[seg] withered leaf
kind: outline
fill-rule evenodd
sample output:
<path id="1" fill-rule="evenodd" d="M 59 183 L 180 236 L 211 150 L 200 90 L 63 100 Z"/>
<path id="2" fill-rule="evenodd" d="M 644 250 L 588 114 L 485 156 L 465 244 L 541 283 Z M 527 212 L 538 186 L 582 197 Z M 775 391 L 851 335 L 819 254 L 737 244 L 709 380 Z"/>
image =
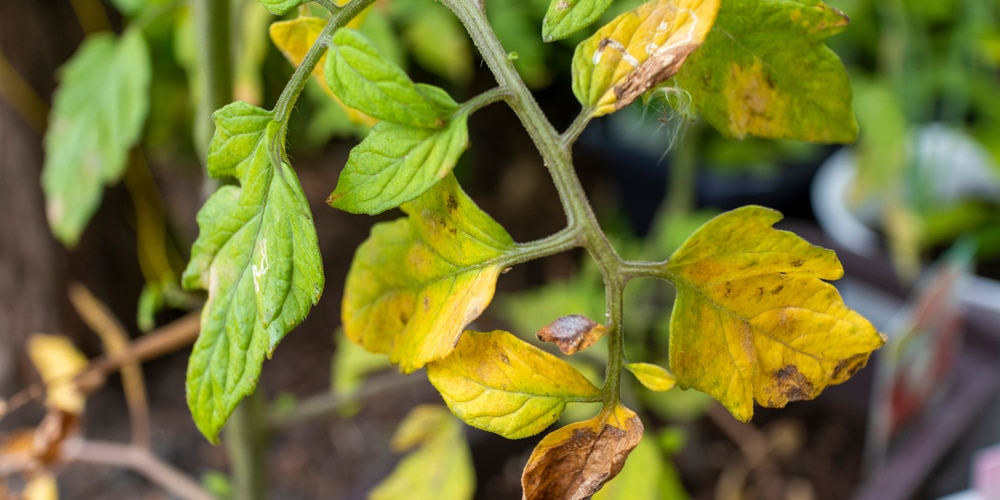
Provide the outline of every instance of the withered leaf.
<path id="1" fill-rule="evenodd" d="M 565 354 L 572 354 L 584 350 L 592 345 L 607 333 L 607 328 L 583 315 L 574 314 L 560 317 L 548 324 L 536 333 L 538 339 L 547 342 L 553 343 Z"/>

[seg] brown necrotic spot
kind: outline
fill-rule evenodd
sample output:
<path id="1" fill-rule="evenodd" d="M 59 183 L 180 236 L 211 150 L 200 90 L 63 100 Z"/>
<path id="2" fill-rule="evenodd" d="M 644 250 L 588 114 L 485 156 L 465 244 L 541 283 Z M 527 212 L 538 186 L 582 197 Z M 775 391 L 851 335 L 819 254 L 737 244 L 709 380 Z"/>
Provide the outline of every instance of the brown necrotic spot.
<path id="1" fill-rule="evenodd" d="M 775 372 L 773 377 L 775 382 L 776 387 L 784 397 L 786 402 L 799 401 L 813 398 L 814 389 L 813 385 L 798 369 L 795 365 L 787 365 Z"/>

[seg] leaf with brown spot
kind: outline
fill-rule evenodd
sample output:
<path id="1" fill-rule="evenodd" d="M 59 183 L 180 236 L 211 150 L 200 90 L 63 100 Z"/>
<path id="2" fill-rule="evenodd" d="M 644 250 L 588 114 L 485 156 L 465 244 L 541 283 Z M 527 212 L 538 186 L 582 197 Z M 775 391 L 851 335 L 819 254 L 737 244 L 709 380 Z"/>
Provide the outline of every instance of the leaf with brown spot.
<path id="1" fill-rule="evenodd" d="M 576 47 L 572 64 L 574 95 L 594 117 L 614 112 L 626 106 L 648 90 L 672 77 L 688 57 L 702 42 L 712 28 L 721 0 L 653 0 L 620 15 Z"/>
<path id="2" fill-rule="evenodd" d="M 838 280 L 844 272 L 833 251 L 814 246 L 792 233 L 771 228 L 782 217 L 778 212 L 758 206 L 748 206 L 719 215 L 694 233 L 666 264 L 666 275 L 678 289 L 670 324 L 670 366 L 681 388 L 693 387 L 716 398 L 737 418 L 746 422 L 753 416 L 753 400 L 767 407 L 782 407 L 789 402 L 815 398 L 827 386 L 841 383 L 866 364 L 869 354 L 884 343 L 884 339 L 866 319 L 845 305 L 836 289 L 824 280 Z"/>
<path id="3" fill-rule="evenodd" d="M 606 327 L 595 322 L 586 316 L 575 314 L 560 317 L 544 327 L 536 333 L 539 340 L 556 344 L 560 351 L 568 355 L 584 350 L 608 333 Z"/>
<path id="4" fill-rule="evenodd" d="M 471 426 L 499 434 L 510 439 L 517 439 L 537 434 L 556 421 L 565 409 L 568 402 L 599 400 L 601 392 L 578 371 L 566 362 L 504 331 L 495 331 L 487 333 L 468 331 L 463 334 L 453 353 L 444 359 L 428 364 L 427 369 L 428 379 L 438 389 L 446 403 L 455 415 Z"/>
<path id="5" fill-rule="evenodd" d="M 592 419 L 568 425 L 549 434 L 537 445 L 530 457 L 522 475 L 523 498 L 527 500 L 545 500 L 582 499 L 594 494 L 608 481 L 615 477 L 621 470 L 629 454 L 640 442 L 643 431 L 643 424 L 634 412 L 623 406 L 617 405 L 606 409 Z"/>
<path id="6" fill-rule="evenodd" d="M 702 45 L 688 60 L 675 77 L 678 86 L 687 91 L 701 116 L 726 136 L 738 139 L 752 134 L 759 137 L 804 140 L 816 142 L 852 142 L 859 132 L 852 108 L 852 90 L 846 69 L 835 53 L 824 45 L 824 39 L 844 30 L 850 20 L 843 13 L 819 0 L 727 0 L 719 11 L 715 26 Z"/>
<path id="7" fill-rule="evenodd" d="M 347 277 L 342 308 L 342 317 L 346 336 L 371 352 L 388 353 L 392 362 L 398 364 L 403 372 L 409 373 L 450 354 L 466 326 L 481 314 L 492 299 L 498 276 L 509 264 L 506 260 L 517 247 L 504 229 L 477 206 L 461 189 L 451 174 L 419 197 L 400 206 L 408 217 L 374 225 L 370 236 L 357 250 Z"/>

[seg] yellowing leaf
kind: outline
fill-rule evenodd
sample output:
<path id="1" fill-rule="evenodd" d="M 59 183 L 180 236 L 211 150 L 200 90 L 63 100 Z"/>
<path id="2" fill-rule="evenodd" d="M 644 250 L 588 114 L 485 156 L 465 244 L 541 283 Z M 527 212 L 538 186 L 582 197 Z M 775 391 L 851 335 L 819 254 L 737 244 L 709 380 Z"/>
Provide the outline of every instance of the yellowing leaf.
<path id="1" fill-rule="evenodd" d="M 666 264 L 667 276 L 678 289 L 670 324 L 670 366 L 681 388 L 693 387 L 718 399 L 737 418 L 746 422 L 753 416 L 753 399 L 768 407 L 782 407 L 789 402 L 815 398 L 826 386 L 842 383 L 866 364 L 869 354 L 884 343 L 883 338 L 865 318 L 845 306 L 835 287 L 821 280 L 839 279 L 844 272 L 833 251 L 811 245 L 792 233 L 771 228 L 782 216 L 776 211 L 757 206 L 748 206 L 719 215 L 694 233 Z"/>
<path id="2" fill-rule="evenodd" d="M 680 68 L 690 53 L 700 45 L 714 24 L 721 0 L 653 0 L 619 16 L 576 47 L 572 63 L 573 79 L 573 92 L 585 108 L 591 109 L 591 116 L 601 116 L 625 107 L 646 91 L 672 77 Z"/>
<path id="3" fill-rule="evenodd" d="M 517 247 L 506 231 L 478 207 L 460 188 L 453 176 L 449 175 L 418 198 L 400 206 L 409 217 L 375 225 L 370 236 L 357 250 L 347 277 L 342 308 L 343 322 L 346 336 L 372 352 L 387 353 L 403 372 L 409 373 L 451 353 L 466 325 L 479 316 L 492 299 L 497 278 L 507 264 L 505 257 Z"/>
<path id="4" fill-rule="evenodd" d="M 442 407 L 435 405 L 422 405 L 413 409 L 400 425 L 393 439 L 392 446 L 395 451 L 401 452 L 420 447 L 402 460 L 393 472 L 370 493 L 369 500 L 431 500 L 444 499 L 467 500 L 473 497 L 475 486 L 475 477 L 471 454 L 460 423 Z"/>
<path id="5" fill-rule="evenodd" d="M 607 328 L 582 315 L 575 314 L 559 317 L 535 333 L 541 341 L 554 343 L 565 354 L 572 354 L 584 350 L 592 345 L 607 333 Z"/>
<path id="6" fill-rule="evenodd" d="M 518 439 L 539 433 L 557 420 L 569 401 L 593 401 L 599 399 L 602 392 L 569 364 L 507 332 L 497 331 L 486 333 L 467 331 L 461 338 L 456 348 L 448 357 L 427 365 L 428 378 L 438 390 L 453 413 L 469 425 L 501 435 L 510 439 Z"/>
<path id="7" fill-rule="evenodd" d="M 273 42 L 287 59 L 295 66 L 299 66 L 310 48 L 316 41 L 327 21 L 323 19 L 314 17 L 300 17 L 292 20 L 274 22 L 269 29 L 269 33 Z M 323 69 L 325 65 L 326 54 L 324 54 L 312 72 L 313 76 L 322 89 L 340 106 L 344 109 L 348 117 L 352 122 L 369 126 L 373 126 L 377 120 L 356 109 L 346 106 L 330 89 L 325 78 Z M 352 24 L 358 22 L 359 17 L 352 20 Z"/>
<path id="8" fill-rule="evenodd" d="M 620 472 L 629 454 L 640 442 L 643 432 L 643 425 L 635 413 L 623 406 L 618 405 L 603 411 L 597 416 L 589 420 L 568 425 L 549 434 L 535 447 L 522 474 L 522 486 L 525 499 L 582 499 L 592 495 Z"/>
<path id="9" fill-rule="evenodd" d="M 50 473 L 45 472 L 33 476 L 25 486 L 21 496 L 25 500 L 58 500 L 59 496 L 58 487 L 55 477 Z"/>
<path id="10" fill-rule="evenodd" d="M 27 352 L 33 364 L 38 371 L 46 388 L 46 406 L 75 415 L 82 413 L 86 397 L 80 392 L 73 379 L 80 372 L 86 368 L 88 361 L 76 348 L 68 338 L 58 335 L 33 334 L 27 340 Z"/>
<path id="11" fill-rule="evenodd" d="M 672 390 L 676 384 L 676 378 L 666 369 L 657 365 L 648 363 L 627 363 L 625 366 L 639 381 L 642 385 L 651 390 L 660 392 Z"/>

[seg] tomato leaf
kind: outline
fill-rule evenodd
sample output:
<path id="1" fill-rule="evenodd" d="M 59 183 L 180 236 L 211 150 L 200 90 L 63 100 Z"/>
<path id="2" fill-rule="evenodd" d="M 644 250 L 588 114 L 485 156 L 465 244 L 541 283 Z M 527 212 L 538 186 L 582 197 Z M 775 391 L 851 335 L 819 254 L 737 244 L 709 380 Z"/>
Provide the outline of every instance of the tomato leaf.
<path id="1" fill-rule="evenodd" d="M 601 391 L 587 380 L 581 373 L 564 361 L 504 331 L 483 332 L 465 331 L 453 352 L 443 359 L 430 363 L 427 367 L 428 378 L 438 390 L 453 413 L 469 425 L 501 435 L 509 439 L 519 439 L 537 434 L 556 421 L 571 401 L 600 399 Z"/>
<path id="2" fill-rule="evenodd" d="M 439 102 L 426 94 L 425 89 L 416 85 L 403 70 L 381 55 L 373 43 L 364 35 L 354 29 L 342 28 L 334 33 L 324 70 L 327 83 L 332 91 L 347 105 L 360 110 L 376 118 L 414 127 L 438 129 L 443 128 L 448 124 L 446 117 L 459 107 L 450 98 L 445 102 Z"/>
<path id="3" fill-rule="evenodd" d="M 369 500 L 390 500 L 401 499 L 424 500 L 449 499 L 463 500 L 472 499 L 475 487 L 475 476 L 471 454 L 460 423 L 442 407 L 435 405 L 422 405 L 413 409 L 401 423 L 392 441 L 393 449 L 398 452 L 404 452 L 414 448 L 418 448 L 399 463 L 389 477 L 382 481 L 369 495 Z"/>
<path id="4" fill-rule="evenodd" d="M 525 499 L 560 498 L 586 498 L 598 491 L 606 482 L 614 478 L 621 470 L 629 454 L 640 442 L 643 432 L 643 426 L 636 414 L 624 406 L 616 405 L 603 411 L 597 416 L 589 420 L 568 425 L 545 436 L 532 452 L 522 476 L 522 486 Z"/>
<path id="5" fill-rule="evenodd" d="M 212 442 L 238 402 L 253 391 L 265 356 L 270 356 L 282 338 L 303 319 L 321 296 L 324 280 L 316 233 L 308 203 L 294 172 L 278 152 L 278 123 L 272 120 L 272 113 L 242 102 L 235 102 L 214 113 L 216 129 L 209 148 L 208 171 L 214 177 L 236 177 L 242 186 L 224 186 L 209 198 L 198 214 L 199 235 L 192 249 L 192 258 L 183 276 L 184 287 L 206 289 L 210 294 L 202 312 L 202 330 L 195 344 L 188 367 L 187 386 L 188 403 L 199 428 Z"/>
<path id="6" fill-rule="evenodd" d="M 814 246 L 794 234 L 770 227 L 782 217 L 778 212 L 758 206 L 748 206 L 719 215 L 694 233 L 666 264 L 667 274 L 678 290 L 670 325 L 670 366 L 681 388 L 693 387 L 716 398 L 743 422 L 752 418 L 754 399 L 766 407 L 782 407 L 789 402 L 815 398 L 826 386 L 842 383 L 866 364 L 869 354 L 884 343 L 884 339 L 865 318 L 845 306 L 835 287 L 821 280 L 838 280 L 844 272 L 833 251 Z"/>
<path id="7" fill-rule="evenodd" d="M 843 30 L 850 20 L 842 13 L 818 0 L 732 0 L 724 3 L 714 28 L 698 51 L 693 54 L 677 75 L 678 85 L 690 93 L 693 103 L 704 118 L 726 136 L 740 139 L 750 134 L 762 137 L 793 139 L 821 142 L 852 142 L 858 132 L 851 102 L 852 93 L 847 73 L 837 55 L 822 43 L 824 39 Z"/>
<path id="8" fill-rule="evenodd" d="M 620 15 L 577 46 L 572 63 L 573 91 L 578 100 L 595 117 L 614 112 L 626 106 L 648 90 L 673 76 L 691 53 L 702 43 L 714 23 L 720 0 L 653 0 Z"/>
<path id="9" fill-rule="evenodd" d="M 67 246 L 74 246 L 100 203 L 105 185 L 118 181 L 126 169 L 129 149 L 139 140 L 148 111 L 151 65 L 148 49 L 140 29 L 129 29 L 118 39 L 107 33 L 89 36 L 61 70 L 61 83 L 56 91 L 48 129 L 44 138 L 45 158 L 42 175 L 42 185 L 46 199 L 46 214 L 53 234 Z"/>
<path id="10" fill-rule="evenodd" d="M 409 217 L 375 225 L 370 236 L 357 250 L 348 275 L 342 309 L 344 327 L 346 336 L 372 352 L 389 353 L 391 362 L 399 364 L 402 371 L 408 373 L 450 354 L 467 324 L 479 316 L 492 299 L 497 278 L 506 265 L 505 256 L 517 248 L 506 231 L 478 207 L 460 188 L 453 176 L 449 175 L 420 197 L 400 207 Z"/>
<path id="11" fill-rule="evenodd" d="M 378 123 L 361 143 L 352 149 L 347 163 L 342 171 L 335 191 L 329 196 L 328 203 L 333 207 L 354 213 L 377 214 L 418 197 L 451 172 L 468 144 L 467 114 L 463 113 L 450 120 L 446 128 L 439 130 L 413 127 L 386 121 Z"/>
<path id="12" fill-rule="evenodd" d="M 305 16 L 290 20 L 274 22 L 269 26 L 269 35 L 272 41 L 282 54 L 295 66 L 299 66 L 309 50 L 317 40 L 327 21 L 320 18 Z M 327 55 L 325 53 L 321 58 L 312 72 L 312 76 L 320 86 L 345 112 L 351 122 L 371 126 L 375 124 L 377 120 L 354 108 L 347 106 L 336 96 L 327 83 L 324 70 Z"/>
<path id="13" fill-rule="evenodd" d="M 629 370 L 643 386 L 653 391 L 661 392 L 668 391 L 674 388 L 676 384 L 676 378 L 666 369 L 657 365 L 648 363 L 626 363 L 625 368 Z"/>
<path id="14" fill-rule="evenodd" d="M 33 334 L 27 338 L 26 349 L 29 357 L 39 374 L 45 386 L 46 398 L 46 406 L 52 410 L 59 410 L 77 416 L 83 412 L 86 398 L 73 378 L 88 366 L 88 360 L 73 344 L 68 337 L 60 335 Z"/>
<path id="15" fill-rule="evenodd" d="M 544 17 L 542 27 L 542 37 L 545 42 L 550 42 L 566 38 L 589 26 L 598 20 L 611 4 L 613 0 L 552 0 Z"/>
<path id="16" fill-rule="evenodd" d="M 607 328 L 597 323 L 584 315 L 574 314 L 560 317 L 546 325 L 536 333 L 539 340 L 556 344 L 563 354 L 572 354 L 584 350 L 592 345 L 607 333 Z"/>
<path id="17" fill-rule="evenodd" d="M 660 483 L 667 467 L 653 437 L 645 436 L 630 454 L 620 473 L 613 479 L 604 485 L 600 491 L 593 495 L 592 500 L 619 500 L 668 498 L 673 499 L 678 497 L 664 497 L 660 489 Z"/>
<path id="18" fill-rule="evenodd" d="M 275 15 L 281 16 L 287 13 L 296 7 L 304 3 L 309 0 L 259 0 L 262 5 L 270 12 Z"/>

